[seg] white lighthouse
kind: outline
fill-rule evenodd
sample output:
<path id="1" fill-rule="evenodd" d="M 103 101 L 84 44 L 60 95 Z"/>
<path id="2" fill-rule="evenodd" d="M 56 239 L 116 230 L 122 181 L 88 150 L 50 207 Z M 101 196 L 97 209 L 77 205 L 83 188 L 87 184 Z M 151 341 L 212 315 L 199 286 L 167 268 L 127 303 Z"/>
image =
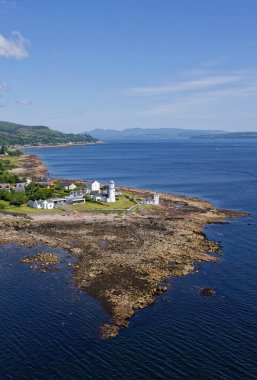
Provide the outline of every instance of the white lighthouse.
<path id="1" fill-rule="evenodd" d="M 109 184 L 108 193 L 108 195 L 107 202 L 112 203 L 116 202 L 115 191 L 115 184 L 113 180 L 111 180 Z"/>

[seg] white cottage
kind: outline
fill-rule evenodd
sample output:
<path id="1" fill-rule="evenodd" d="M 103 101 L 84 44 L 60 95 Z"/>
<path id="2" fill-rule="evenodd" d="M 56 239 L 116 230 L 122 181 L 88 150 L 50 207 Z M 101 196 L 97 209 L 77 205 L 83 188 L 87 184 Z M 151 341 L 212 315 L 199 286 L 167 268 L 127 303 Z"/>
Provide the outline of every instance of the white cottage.
<path id="1" fill-rule="evenodd" d="M 144 197 L 141 203 L 145 205 L 151 205 L 158 206 L 159 204 L 159 199 L 160 195 L 159 194 L 155 194 L 151 197 L 145 198 Z"/>
<path id="2" fill-rule="evenodd" d="M 72 190 L 76 189 L 77 185 L 76 187 L 76 184 L 69 182 L 63 182 L 59 184 L 61 185 L 60 186 L 65 189 L 68 190 Z"/>
<path id="3" fill-rule="evenodd" d="M 54 202 L 51 200 L 31 200 L 28 202 L 28 206 L 37 209 L 53 209 L 54 207 Z"/>
<path id="4" fill-rule="evenodd" d="M 88 188 L 91 193 L 91 191 L 94 192 L 99 192 L 100 190 L 100 183 L 98 181 L 94 180 L 92 181 L 87 181 L 85 182 L 86 188 L 87 190 Z"/>

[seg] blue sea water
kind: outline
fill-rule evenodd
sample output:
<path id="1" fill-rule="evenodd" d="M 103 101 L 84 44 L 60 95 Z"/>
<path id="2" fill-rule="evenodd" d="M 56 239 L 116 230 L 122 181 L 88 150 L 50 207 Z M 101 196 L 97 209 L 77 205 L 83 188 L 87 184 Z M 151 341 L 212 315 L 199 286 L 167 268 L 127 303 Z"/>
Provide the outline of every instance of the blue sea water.
<path id="1" fill-rule="evenodd" d="M 110 341 L 98 340 L 98 326 L 110 319 L 97 300 L 82 292 L 74 286 L 66 252 L 57 249 L 62 258 L 62 270 L 56 273 L 37 273 L 18 261 L 21 256 L 48 249 L 40 246 L 29 249 L 21 246 L 0 247 L 0 379 L 129 379 L 257 379 L 257 161 L 257 142 L 252 140 L 218 141 L 192 141 L 110 142 L 105 144 L 62 148 L 29 149 L 30 153 L 38 154 L 48 166 L 51 175 L 66 178 L 98 179 L 103 182 L 112 179 L 119 185 L 126 185 L 166 192 L 197 196 L 208 200 L 220 207 L 248 211 L 250 215 L 225 225 L 207 225 L 206 232 L 209 238 L 219 240 L 225 252 L 220 263 L 197 265 L 197 271 L 183 278 L 171 279 L 169 290 L 157 299 L 154 305 L 138 312 L 131 320 L 129 328 L 122 330 L 120 336 Z M 217 293 L 216 297 L 204 298 L 198 295 L 201 287 L 214 287 Z"/>

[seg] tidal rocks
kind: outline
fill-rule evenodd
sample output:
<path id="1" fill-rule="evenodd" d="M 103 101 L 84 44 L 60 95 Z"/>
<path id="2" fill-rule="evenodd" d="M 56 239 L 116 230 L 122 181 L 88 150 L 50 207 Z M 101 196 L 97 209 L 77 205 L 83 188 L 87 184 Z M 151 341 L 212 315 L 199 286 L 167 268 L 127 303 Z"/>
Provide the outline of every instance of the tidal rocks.
<path id="1" fill-rule="evenodd" d="M 210 297 L 215 296 L 216 292 L 213 288 L 206 287 L 208 288 L 203 288 L 200 293 L 202 295 L 200 296 L 206 297 Z"/>
<path id="2" fill-rule="evenodd" d="M 121 327 L 126 327 L 129 319 L 138 310 L 153 304 L 157 295 L 166 291 L 166 279 L 177 276 L 183 276 L 193 271 L 195 262 L 218 262 L 218 257 L 208 253 L 221 253 L 217 242 L 208 240 L 202 232 L 205 224 L 223 218 L 239 216 L 244 214 L 215 209 L 210 203 L 198 199 L 188 198 L 174 195 L 162 194 L 160 207 L 154 208 L 142 208 L 137 212 L 123 214 L 123 219 L 118 219 L 113 215 L 103 215 L 99 218 L 90 215 L 81 220 L 53 220 L 43 219 L 24 224 L 19 223 L 20 228 L 16 230 L 17 222 L 0 222 L 0 242 L 5 243 L 16 242 L 29 246 L 47 242 L 50 247 L 59 247 L 69 250 L 70 254 L 77 259 L 76 264 L 72 265 L 77 286 L 101 301 L 111 318 L 111 322 L 102 326 L 101 333 L 103 338 L 111 338 L 117 335 Z M 37 255 L 24 257 L 21 261 L 25 263 L 34 264 L 39 268 L 54 267 L 59 261 L 59 257 L 51 253 L 43 252 Z M 210 288 L 202 291 L 204 297 L 209 297 L 215 294 L 214 290 Z M 127 189 L 137 197 L 144 196 L 144 191 L 138 191 L 134 189 Z M 187 206 L 177 207 L 182 202 L 186 202 Z"/>
<path id="3" fill-rule="evenodd" d="M 20 262 L 28 264 L 29 263 L 35 265 L 30 265 L 30 268 L 35 269 L 36 271 L 44 273 L 49 272 L 55 272 L 59 270 L 55 267 L 58 263 L 59 263 L 60 259 L 57 255 L 49 252 L 42 252 L 35 255 L 25 256 L 24 257 L 20 259 Z"/>

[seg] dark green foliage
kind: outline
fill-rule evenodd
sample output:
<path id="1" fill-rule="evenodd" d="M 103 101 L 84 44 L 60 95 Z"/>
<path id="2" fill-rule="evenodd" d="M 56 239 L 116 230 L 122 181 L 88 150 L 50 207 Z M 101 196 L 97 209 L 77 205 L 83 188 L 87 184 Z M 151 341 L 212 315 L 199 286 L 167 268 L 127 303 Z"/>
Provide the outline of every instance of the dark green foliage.
<path id="1" fill-rule="evenodd" d="M 22 192 L 11 192 L 11 195 L 10 204 L 17 206 L 20 206 L 26 203 L 27 203 L 28 199 L 25 191 L 20 191 Z"/>
<path id="2" fill-rule="evenodd" d="M 10 201 L 11 197 L 11 192 L 4 189 L 1 189 L 0 192 L 0 199 L 6 201 Z"/>
<path id="3" fill-rule="evenodd" d="M 5 154 L 6 153 L 7 147 L 3 144 L 2 146 L 1 144 L 0 153 L 1 154 Z"/>
<path id="4" fill-rule="evenodd" d="M 19 156 L 24 155 L 22 154 L 24 153 L 19 150 L 8 150 L 6 153 L 10 156 Z"/>
<path id="5" fill-rule="evenodd" d="M 0 160 L 0 183 L 9 183 L 14 184 L 22 181 L 19 177 L 13 174 L 8 172 L 10 170 L 14 167 L 8 159 L 3 159 L 5 160 Z"/>
<path id="6" fill-rule="evenodd" d="M 10 191 L 4 190 L 0 190 L 0 199 L 4 201 L 9 201 L 11 205 L 14 205 L 19 206 L 23 204 L 27 203 L 28 199 L 25 191 L 17 192 Z"/>
<path id="7" fill-rule="evenodd" d="M 88 143 L 97 142 L 98 140 L 88 135 L 67 134 L 57 131 L 51 130 L 50 128 L 43 126 L 26 126 L 18 124 L 0 121 L 0 145 L 41 145 L 51 145 L 73 143 Z"/>
<path id="8" fill-rule="evenodd" d="M 37 200 L 42 199 L 40 200 L 45 200 L 50 198 L 52 197 L 54 193 L 54 189 L 44 187 L 44 186 L 39 184 L 31 183 L 26 188 L 26 192 L 28 199 Z"/>

